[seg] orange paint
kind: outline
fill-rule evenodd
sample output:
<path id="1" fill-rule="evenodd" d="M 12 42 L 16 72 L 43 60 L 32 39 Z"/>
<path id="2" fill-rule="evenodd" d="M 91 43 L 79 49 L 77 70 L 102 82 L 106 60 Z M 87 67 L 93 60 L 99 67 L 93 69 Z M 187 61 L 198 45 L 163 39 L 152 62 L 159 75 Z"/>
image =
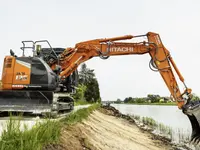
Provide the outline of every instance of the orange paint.
<path id="1" fill-rule="evenodd" d="M 94 57 L 98 57 L 100 56 L 104 58 L 106 57 L 124 55 L 138 55 L 149 54 L 152 59 L 154 65 L 158 70 L 168 89 L 173 97 L 176 101 L 179 109 L 180 107 L 180 110 L 186 101 L 183 99 L 183 95 L 186 94 L 190 96 L 192 90 L 188 89 L 182 93 L 180 90 L 174 75 L 172 68 L 174 68 L 180 79 L 184 84 L 184 79 L 174 61 L 170 55 L 170 53 L 164 46 L 160 38 L 159 34 L 151 32 L 149 32 L 145 35 L 134 36 L 129 35 L 117 37 L 100 39 L 96 39 L 82 42 L 76 44 L 74 48 L 67 48 L 60 56 L 59 65 L 61 65 L 62 71 L 59 76 L 64 79 L 74 72 L 80 64 Z M 17 85 L 23 85 L 30 84 L 30 75 L 31 71 L 29 65 L 21 63 L 11 56 L 7 56 L 4 60 L 4 65 L 2 79 L 3 84 L 2 89 L 12 89 L 12 84 Z M 147 40 L 136 43 L 122 42 L 115 42 L 118 41 L 126 40 L 134 38 L 141 37 L 142 36 L 146 36 Z M 49 64 L 52 69 L 55 69 L 56 65 L 56 62 L 52 64 Z"/>

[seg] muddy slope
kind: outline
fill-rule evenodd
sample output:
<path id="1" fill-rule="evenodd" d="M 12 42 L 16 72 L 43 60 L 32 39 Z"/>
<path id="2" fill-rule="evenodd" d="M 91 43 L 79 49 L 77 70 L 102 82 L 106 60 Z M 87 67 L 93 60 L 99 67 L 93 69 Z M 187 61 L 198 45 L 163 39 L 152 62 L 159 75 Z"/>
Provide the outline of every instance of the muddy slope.
<path id="1" fill-rule="evenodd" d="M 117 118 L 113 116 L 106 115 L 98 111 L 95 111 L 88 119 L 81 124 L 82 128 L 84 128 L 87 132 L 88 133 L 84 135 L 87 137 L 89 143 L 91 143 L 93 147 L 93 149 L 114 150 L 149 150 L 162 150 L 160 149 L 166 150 L 164 149 L 169 150 L 171 146 L 165 144 L 159 140 L 153 139 L 153 137 L 149 134 L 139 129 L 136 125 L 132 124 L 126 120 L 121 118 Z"/>
<path id="2" fill-rule="evenodd" d="M 173 149 L 168 142 L 164 142 L 156 138 L 149 133 L 145 131 L 140 129 L 132 122 L 120 117 L 115 116 L 120 114 L 113 110 L 109 110 L 101 108 L 100 110 L 94 112 L 90 115 L 88 119 L 74 126 L 67 127 L 62 129 L 61 143 L 58 145 L 50 145 L 45 148 L 45 150 L 51 150 L 55 149 L 60 150 L 84 150 L 82 149 L 89 150 L 171 150 Z"/>

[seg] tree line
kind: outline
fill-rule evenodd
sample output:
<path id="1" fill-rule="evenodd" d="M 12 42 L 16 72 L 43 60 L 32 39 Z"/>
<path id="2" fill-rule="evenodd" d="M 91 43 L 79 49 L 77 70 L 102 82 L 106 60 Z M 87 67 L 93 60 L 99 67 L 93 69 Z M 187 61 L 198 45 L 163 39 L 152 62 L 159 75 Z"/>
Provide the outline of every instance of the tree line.
<path id="1" fill-rule="evenodd" d="M 151 103 L 165 102 L 169 100 L 169 99 L 165 97 L 161 97 L 160 95 L 150 94 L 148 94 L 147 97 L 127 97 L 123 100 L 117 99 L 116 103 L 123 103 L 121 102 L 126 103 L 148 103 L 146 102 Z"/>
<path id="2" fill-rule="evenodd" d="M 159 95 L 153 94 L 148 94 L 147 97 L 127 97 L 123 100 L 119 99 L 117 99 L 115 103 L 166 103 L 174 101 L 169 97 L 163 97 Z M 193 101 L 200 100 L 200 97 L 198 96 L 194 93 L 191 95 L 193 95 L 192 99 Z"/>

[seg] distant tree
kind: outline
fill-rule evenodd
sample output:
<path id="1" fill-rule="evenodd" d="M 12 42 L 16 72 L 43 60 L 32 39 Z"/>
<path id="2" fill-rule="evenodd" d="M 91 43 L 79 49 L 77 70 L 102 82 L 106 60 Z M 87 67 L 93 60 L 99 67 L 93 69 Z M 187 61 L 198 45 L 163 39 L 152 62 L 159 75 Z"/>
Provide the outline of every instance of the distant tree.
<path id="1" fill-rule="evenodd" d="M 192 98 L 193 102 L 194 101 L 200 100 L 200 96 L 199 98 L 195 93 L 191 94 L 193 95 Z"/>
<path id="2" fill-rule="evenodd" d="M 98 82 L 95 76 L 94 70 L 92 69 L 87 68 L 87 66 L 84 62 L 80 67 L 81 67 L 79 73 L 78 71 L 79 77 L 79 89 L 75 95 L 73 96 L 76 97 L 78 99 L 83 99 L 87 101 L 88 102 L 101 102 L 100 91 Z"/>
<path id="3" fill-rule="evenodd" d="M 129 103 L 134 101 L 135 100 L 131 97 L 128 97 L 124 99 L 124 103 Z"/>
<path id="4" fill-rule="evenodd" d="M 81 84 L 79 84 L 76 90 L 76 92 L 73 96 L 73 97 L 76 101 L 80 100 L 83 101 L 87 100 L 85 98 L 85 92 L 87 87 L 85 85 Z"/>
<path id="5" fill-rule="evenodd" d="M 80 84 L 84 84 L 84 85 L 88 83 L 89 82 L 91 82 L 89 81 L 95 77 L 94 70 L 87 68 L 87 66 L 84 62 L 81 66 L 81 68 L 79 72 L 79 82 Z"/>
<path id="6" fill-rule="evenodd" d="M 99 102 L 101 98 L 100 97 L 100 93 L 99 86 L 98 82 L 96 78 L 91 78 L 86 84 L 86 88 L 87 86 L 85 93 L 85 97 L 86 101 L 91 102 L 97 102 L 97 101 Z"/>
<path id="7" fill-rule="evenodd" d="M 141 98 L 136 98 L 135 102 L 138 103 L 145 103 L 145 99 Z"/>
<path id="8" fill-rule="evenodd" d="M 151 99 L 151 103 L 155 103 L 160 101 L 159 100 L 162 98 L 158 95 L 148 94 L 147 96 L 150 101 Z"/>
<path id="9" fill-rule="evenodd" d="M 159 101 L 160 103 L 164 103 L 165 102 L 163 98 L 162 97 Z"/>
<path id="10" fill-rule="evenodd" d="M 117 103 L 119 104 L 122 103 L 122 100 L 118 98 L 116 102 Z"/>

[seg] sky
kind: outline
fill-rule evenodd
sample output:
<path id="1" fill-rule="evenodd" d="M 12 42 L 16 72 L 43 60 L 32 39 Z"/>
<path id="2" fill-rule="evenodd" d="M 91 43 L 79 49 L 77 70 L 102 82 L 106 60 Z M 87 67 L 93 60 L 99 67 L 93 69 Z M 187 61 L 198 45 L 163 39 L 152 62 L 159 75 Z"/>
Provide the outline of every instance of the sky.
<path id="1" fill-rule="evenodd" d="M 40 0 L 5 0 L 7 1 L 0 0 L 0 16 L 1 20 L 0 27 L 0 42 L 1 46 L 0 63 L 0 77 L 2 73 L 3 60 L 6 55 L 9 55 L 10 48 L 18 55 L 22 54 L 20 47 L 22 46 L 21 41 L 26 40 L 48 40 L 53 47 L 73 47 L 77 43 L 83 41 L 100 38 L 106 38 L 131 34 L 134 35 L 146 34 L 148 32 L 155 32 L 159 34 L 164 45 L 170 52 L 175 62 L 183 76 L 188 87 L 192 89 L 193 93 L 200 95 L 200 90 L 199 86 L 200 80 L 200 37 L 200 1 L 196 0 L 136 0 L 103 0 L 99 1 L 95 0 Z M 98 80 L 102 100 L 115 100 L 119 98 L 123 100 L 127 97 L 144 97 L 148 94 L 158 94 L 162 96 L 170 96 L 169 90 L 158 72 L 154 72 L 149 69 L 150 56 L 146 54 L 144 55 L 114 56 L 106 60 L 96 57 L 86 62 L 87 67 L 93 69 Z M 176 76 L 181 91 L 185 90 L 182 84 Z"/>

